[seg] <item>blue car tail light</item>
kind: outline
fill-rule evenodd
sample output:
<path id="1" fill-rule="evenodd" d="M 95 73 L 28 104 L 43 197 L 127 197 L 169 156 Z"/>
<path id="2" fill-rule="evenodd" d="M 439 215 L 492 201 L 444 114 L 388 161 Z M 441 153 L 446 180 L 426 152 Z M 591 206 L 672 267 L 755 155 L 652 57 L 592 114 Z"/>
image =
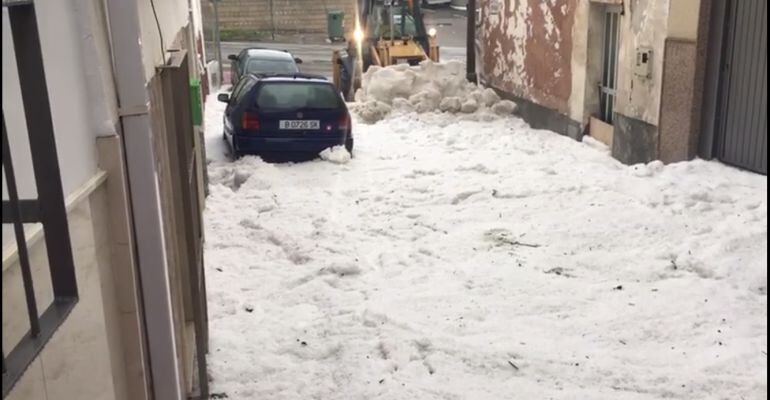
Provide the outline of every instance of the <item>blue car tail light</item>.
<path id="1" fill-rule="evenodd" d="M 257 114 L 248 112 L 244 112 L 242 116 L 241 123 L 241 128 L 246 131 L 258 131 L 260 128 L 260 123 L 259 118 Z"/>
<path id="2" fill-rule="evenodd" d="M 339 130 L 344 131 L 348 131 L 350 128 L 350 117 L 348 113 L 347 112 L 343 114 L 338 123 L 339 124 L 338 126 Z"/>

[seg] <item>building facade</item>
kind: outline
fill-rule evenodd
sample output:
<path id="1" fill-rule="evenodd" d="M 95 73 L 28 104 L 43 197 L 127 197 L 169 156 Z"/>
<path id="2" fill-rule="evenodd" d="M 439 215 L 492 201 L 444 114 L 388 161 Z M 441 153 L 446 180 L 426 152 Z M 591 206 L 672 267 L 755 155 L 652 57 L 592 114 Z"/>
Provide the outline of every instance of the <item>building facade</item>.
<path id="1" fill-rule="evenodd" d="M 757 0 L 712 1 L 703 0 L 479 0 L 480 19 L 477 25 L 477 51 L 480 81 L 519 102 L 522 116 L 535 127 L 548 129 L 579 139 L 587 133 L 610 145 L 613 156 L 627 164 L 659 160 L 673 162 L 691 159 L 697 156 L 708 159 L 716 158 L 730 164 L 767 174 L 766 135 L 766 2 Z"/>
<path id="2" fill-rule="evenodd" d="M 2 296 L 3 399 L 175 399 L 208 398 L 206 369 L 207 327 L 201 217 L 204 199 L 205 156 L 202 149 L 200 80 L 204 58 L 199 1 L 189 0 L 3 0 L 3 239 Z"/>

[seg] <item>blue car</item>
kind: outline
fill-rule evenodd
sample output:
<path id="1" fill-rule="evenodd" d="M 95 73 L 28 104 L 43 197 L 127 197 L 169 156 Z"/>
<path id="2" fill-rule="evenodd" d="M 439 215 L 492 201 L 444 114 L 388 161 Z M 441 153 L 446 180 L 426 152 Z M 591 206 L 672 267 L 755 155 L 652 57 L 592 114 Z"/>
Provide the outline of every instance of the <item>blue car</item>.
<path id="1" fill-rule="evenodd" d="M 237 55 L 232 54 L 227 57 L 231 60 L 231 83 L 234 87 L 242 76 L 249 74 L 280 73 L 294 74 L 300 72 L 298 64 L 302 63 L 301 59 L 293 56 L 289 51 L 260 48 L 245 48 Z"/>
<path id="2" fill-rule="evenodd" d="M 352 125 L 350 115 L 342 96 L 326 78 L 304 74 L 283 74 L 261 75 L 248 74 L 244 76 L 233 89 L 231 93 L 220 93 L 217 100 L 228 103 L 224 115 L 224 138 L 228 143 L 235 159 L 246 154 L 265 156 L 293 153 L 317 154 L 327 148 L 343 144 L 352 155 L 353 146 Z"/>

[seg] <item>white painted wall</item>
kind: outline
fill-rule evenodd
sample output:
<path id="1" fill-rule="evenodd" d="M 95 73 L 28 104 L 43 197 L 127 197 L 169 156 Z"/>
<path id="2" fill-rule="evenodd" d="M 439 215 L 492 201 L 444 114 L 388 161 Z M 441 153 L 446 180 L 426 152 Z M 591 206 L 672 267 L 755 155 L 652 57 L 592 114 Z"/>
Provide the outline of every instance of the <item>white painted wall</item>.
<path id="1" fill-rule="evenodd" d="M 193 22 L 195 30 L 195 39 L 204 42 L 203 31 L 203 23 L 202 16 L 201 1 L 209 1 L 207 0 L 190 0 L 193 10 Z M 201 47 L 201 53 L 198 57 L 200 64 L 199 69 L 202 74 L 204 72 L 206 56 L 205 51 L 205 47 L 203 44 Z"/>
<path id="2" fill-rule="evenodd" d="M 77 13 L 70 3 L 56 0 L 37 0 L 36 7 L 43 58 L 62 180 L 65 196 L 87 181 L 97 170 L 97 160 L 95 134 L 91 120 L 92 110 L 89 105 L 84 62 L 80 46 L 82 40 L 77 21 Z M 4 115 L 14 163 L 19 193 L 22 198 L 36 196 L 29 144 L 13 45 L 7 9 L 3 7 L 2 36 L 2 97 Z M 3 226 L 3 247 L 14 241 L 12 235 L 7 235 L 9 226 Z M 3 198 L 7 199 L 7 188 L 3 184 Z"/>
<path id="3" fill-rule="evenodd" d="M 201 1 L 210 1 L 208 0 L 190 0 L 193 10 L 193 21 L 196 31 L 196 35 L 200 34 L 201 40 L 203 39 L 203 23 L 202 16 Z M 202 56 L 205 56 L 205 46 L 202 46 L 203 52 Z M 202 59 L 205 60 L 205 58 Z"/>
<path id="4" fill-rule="evenodd" d="M 84 63 L 83 68 L 86 84 L 90 122 L 94 133 L 98 136 L 108 136 L 116 134 L 117 127 L 119 122 L 116 89 L 113 74 L 108 30 L 106 20 L 103 0 L 72 0 L 78 19 L 81 52 Z"/>
<path id="5" fill-rule="evenodd" d="M 642 120 L 653 125 L 657 125 L 662 81 L 663 51 L 666 37 L 671 35 L 672 23 L 680 36 L 694 37 L 698 18 L 697 7 L 700 0 L 640 0 L 625 3 L 625 14 L 621 17 L 619 58 L 618 63 L 618 92 L 615 110 L 627 116 Z M 590 56 L 588 45 L 590 24 L 598 24 L 601 30 L 603 19 L 591 20 L 590 4 L 606 3 L 611 4 L 618 3 L 610 0 L 596 1 L 578 1 L 573 28 L 572 79 L 572 91 L 569 104 L 570 118 L 585 124 L 589 115 L 586 106 L 598 96 L 590 85 L 595 87 L 598 83 L 588 72 L 598 67 L 588 63 L 597 62 L 601 59 L 601 49 Z M 653 49 L 653 72 L 650 78 L 637 77 L 632 71 L 637 47 L 648 47 Z M 594 39 L 595 44 L 600 45 L 601 37 L 598 42 Z"/>
<path id="6" fill-rule="evenodd" d="M 180 30 L 187 25 L 188 15 L 188 0 L 137 0 L 139 12 L 142 45 L 143 49 L 145 76 L 149 80 L 155 73 L 155 67 L 164 64 L 167 57 L 162 54 L 160 36 L 159 31 L 162 35 L 164 45 L 167 50 Z M 157 23 L 152 8 L 153 2 L 158 19 Z M 159 21 L 160 31 L 157 26 Z"/>

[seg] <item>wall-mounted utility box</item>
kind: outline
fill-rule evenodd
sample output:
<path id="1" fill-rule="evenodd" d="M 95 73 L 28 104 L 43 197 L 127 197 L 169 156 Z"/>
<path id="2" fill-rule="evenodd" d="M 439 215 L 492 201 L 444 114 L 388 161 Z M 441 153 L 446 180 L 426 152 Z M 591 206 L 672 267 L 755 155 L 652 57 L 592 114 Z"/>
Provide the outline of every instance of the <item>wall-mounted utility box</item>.
<path id="1" fill-rule="evenodd" d="M 652 77 L 652 59 L 653 53 L 652 49 L 644 47 L 638 47 L 636 50 L 636 57 L 634 67 L 634 74 L 641 77 L 648 78 Z"/>
<path id="2" fill-rule="evenodd" d="M 488 10 L 489 15 L 498 15 L 500 12 L 502 8 L 502 1 L 500 0 L 491 0 L 489 4 L 489 12 Z"/>

